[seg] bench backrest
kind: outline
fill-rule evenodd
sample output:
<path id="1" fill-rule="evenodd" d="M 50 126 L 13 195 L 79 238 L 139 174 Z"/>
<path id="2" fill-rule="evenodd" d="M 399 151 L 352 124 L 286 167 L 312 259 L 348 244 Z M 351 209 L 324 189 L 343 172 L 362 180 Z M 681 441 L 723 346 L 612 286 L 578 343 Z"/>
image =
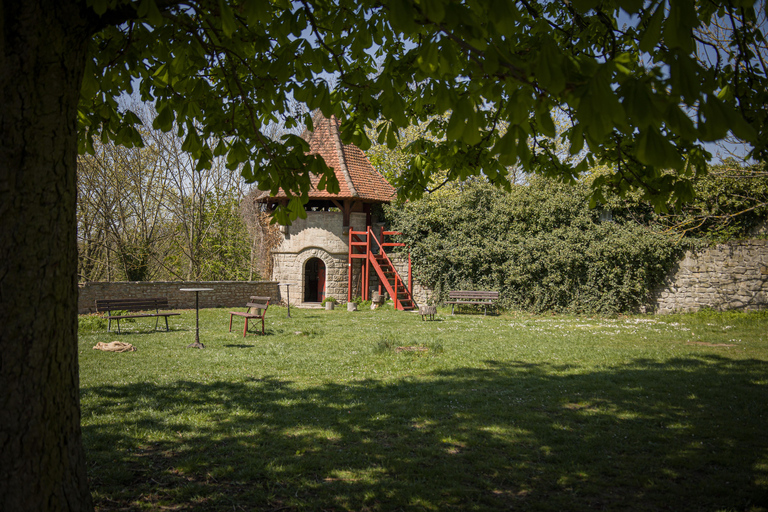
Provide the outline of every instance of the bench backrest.
<path id="1" fill-rule="evenodd" d="M 95 301 L 96 305 L 96 311 L 101 313 L 113 311 L 143 311 L 164 309 L 168 309 L 168 298 L 143 298 L 141 299 L 99 299 Z"/>
<path id="2" fill-rule="evenodd" d="M 449 299 L 499 299 L 499 291 L 463 291 L 455 290 L 453 291 L 449 291 Z"/>
<path id="3" fill-rule="evenodd" d="M 247 313 L 252 314 L 258 314 L 262 316 L 266 314 L 271 297 L 250 296 L 250 302 L 246 303 L 247 309 Z"/>

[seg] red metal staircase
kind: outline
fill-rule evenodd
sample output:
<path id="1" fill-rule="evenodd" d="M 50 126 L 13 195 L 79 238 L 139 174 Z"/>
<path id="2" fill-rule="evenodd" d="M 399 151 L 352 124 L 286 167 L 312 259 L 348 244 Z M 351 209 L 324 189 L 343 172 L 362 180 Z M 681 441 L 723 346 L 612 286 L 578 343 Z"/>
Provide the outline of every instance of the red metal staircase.
<path id="1" fill-rule="evenodd" d="M 406 246 L 402 243 L 384 243 L 384 237 L 390 235 L 399 235 L 399 232 L 381 230 L 379 238 L 375 236 L 373 230 L 370 226 L 364 231 L 349 231 L 348 289 L 348 301 L 352 299 L 352 263 L 354 259 L 364 259 L 362 270 L 362 300 L 368 300 L 369 285 L 371 268 L 375 271 L 380 283 L 379 289 L 381 294 L 382 285 L 393 300 L 395 308 L 399 310 L 412 310 L 417 307 L 411 293 L 412 286 L 410 254 L 408 258 L 408 279 L 407 286 L 383 248 L 388 247 Z"/>

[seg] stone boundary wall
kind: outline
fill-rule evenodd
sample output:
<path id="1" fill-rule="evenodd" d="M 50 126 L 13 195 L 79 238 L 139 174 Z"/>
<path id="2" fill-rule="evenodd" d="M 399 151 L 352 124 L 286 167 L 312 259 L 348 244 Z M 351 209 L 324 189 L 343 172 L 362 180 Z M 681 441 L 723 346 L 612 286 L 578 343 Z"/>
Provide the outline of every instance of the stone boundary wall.
<path id="1" fill-rule="evenodd" d="M 201 282 L 175 281 L 169 282 L 89 282 L 79 284 L 78 314 L 95 313 L 95 299 L 143 298 L 164 297 L 168 298 L 170 309 L 195 309 L 195 292 L 182 292 L 179 288 L 212 288 L 213 292 L 199 292 L 199 308 L 232 307 L 243 307 L 250 296 L 270 296 L 272 305 L 282 303 L 281 291 L 277 281 L 223 281 Z"/>
<path id="2" fill-rule="evenodd" d="M 706 308 L 721 310 L 753 310 L 768 309 L 768 240 L 752 240 L 725 244 L 696 251 L 688 251 L 683 258 L 668 275 L 663 285 L 656 290 L 645 310 L 661 314 L 680 312 L 693 312 Z M 418 304 L 425 305 L 435 292 L 413 280 L 413 295 Z M 403 279 L 407 279 L 407 255 L 389 254 Z"/>
<path id="3" fill-rule="evenodd" d="M 721 310 L 755 310 L 768 308 L 768 240 L 753 240 L 719 245 L 694 252 L 689 251 L 670 273 L 661 287 L 654 293 L 649 309 L 658 313 L 691 312 L 706 308 Z"/>
<path id="4" fill-rule="evenodd" d="M 434 295 L 434 291 L 430 288 L 425 287 L 414 278 L 412 279 L 413 286 L 412 295 L 417 305 L 427 305 Z M 407 286 L 408 278 L 408 255 L 403 253 L 389 253 L 388 255 L 396 269 Z"/>

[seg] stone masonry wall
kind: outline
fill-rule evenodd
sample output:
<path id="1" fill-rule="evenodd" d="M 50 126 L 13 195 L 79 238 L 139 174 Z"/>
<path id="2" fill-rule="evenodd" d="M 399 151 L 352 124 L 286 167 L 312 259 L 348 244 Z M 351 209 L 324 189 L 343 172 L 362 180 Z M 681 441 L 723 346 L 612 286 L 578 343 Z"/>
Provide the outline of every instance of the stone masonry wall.
<path id="1" fill-rule="evenodd" d="M 276 281 L 225 281 L 201 282 L 173 281 L 175 282 L 90 282 L 79 285 L 78 312 L 82 314 L 95 312 L 95 299 L 144 298 L 164 297 L 168 298 L 170 309 L 193 309 L 195 305 L 195 292 L 182 292 L 179 288 L 212 288 L 213 292 L 199 292 L 199 303 L 201 308 L 226 307 L 243 307 L 251 296 L 270 296 L 272 305 L 282 303 L 281 292 Z"/>
<path id="2" fill-rule="evenodd" d="M 415 279 L 411 280 L 413 285 L 412 295 L 417 305 L 427 305 L 434 294 L 434 291 L 430 288 L 424 286 Z M 389 256 L 397 271 L 407 286 L 408 280 L 408 255 L 400 253 L 391 253 Z"/>
<path id="3" fill-rule="evenodd" d="M 688 252 L 666 279 L 664 284 L 654 295 L 651 308 L 658 313 L 690 312 L 705 308 L 724 310 L 738 309 L 747 310 L 763 309 L 768 307 L 768 240 L 753 240 L 749 241 L 720 245 L 695 252 Z"/>
<path id="4" fill-rule="evenodd" d="M 346 300 L 348 286 L 347 279 L 347 253 L 339 254 L 332 254 L 317 247 L 312 247 L 296 253 L 273 252 L 273 279 L 277 280 L 282 283 L 290 283 L 290 301 L 292 305 L 299 305 L 303 302 L 304 294 L 304 269 L 307 262 L 312 258 L 319 258 L 324 262 L 326 269 L 326 297 L 335 297 L 341 301 Z"/>
<path id="5" fill-rule="evenodd" d="M 342 302 L 346 301 L 348 289 L 347 273 L 348 257 L 348 238 L 343 233 L 343 216 L 341 212 L 321 212 L 307 212 L 307 219 L 296 219 L 292 225 L 281 230 L 283 240 L 277 249 L 273 251 L 273 270 L 272 279 L 281 283 L 290 283 L 290 301 L 292 305 L 301 305 L 304 297 L 304 270 L 307 262 L 312 258 L 319 258 L 324 262 L 326 283 L 325 296 L 335 298 Z M 350 220 L 353 229 L 360 230 L 365 229 L 366 213 L 351 213 Z M 359 272 L 357 264 L 353 276 L 353 297 L 361 294 L 359 288 Z"/>
<path id="6" fill-rule="evenodd" d="M 297 219 L 289 226 L 281 228 L 282 240 L 277 252 L 286 253 L 298 253 L 309 247 L 319 247 L 332 254 L 348 254 L 348 236 L 343 234 L 343 216 L 341 212 L 315 212 L 309 211 L 305 219 Z M 353 230 L 365 230 L 366 213 L 351 213 L 350 221 Z"/>

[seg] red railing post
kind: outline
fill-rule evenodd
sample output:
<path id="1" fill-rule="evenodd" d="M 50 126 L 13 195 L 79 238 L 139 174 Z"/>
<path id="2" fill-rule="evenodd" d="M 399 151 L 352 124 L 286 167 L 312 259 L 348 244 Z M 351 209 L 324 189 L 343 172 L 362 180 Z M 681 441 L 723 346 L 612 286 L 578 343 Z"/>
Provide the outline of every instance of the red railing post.
<path id="1" fill-rule="evenodd" d="M 347 302 L 351 302 L 352 298 L 351 296 L 352 292 L 352 278 L 353 280 L 352 271 L 353 267 L 352 264 L 353 244 L 352 246 L 353 238 L 353 232 L 351 226 L 350 227 L 348 237 L 348 297 Z"/>
<path id="2" fill-rule="evenodd" d="M 408 248 L 408 287 L 409 295 L 413 298 L 412 276 L 412 266 L 411 259 L 410 248 Z"/>
<path id="3" fill-rule="evenodd" d="M 369 290 L 370 268 L 370 262 L 371 236 L 371 229 L 368 225 L 366 232 L 366 249 L 364 285 L 363 295 L 364 299 L 362 300 L 369 300 Z"/>

